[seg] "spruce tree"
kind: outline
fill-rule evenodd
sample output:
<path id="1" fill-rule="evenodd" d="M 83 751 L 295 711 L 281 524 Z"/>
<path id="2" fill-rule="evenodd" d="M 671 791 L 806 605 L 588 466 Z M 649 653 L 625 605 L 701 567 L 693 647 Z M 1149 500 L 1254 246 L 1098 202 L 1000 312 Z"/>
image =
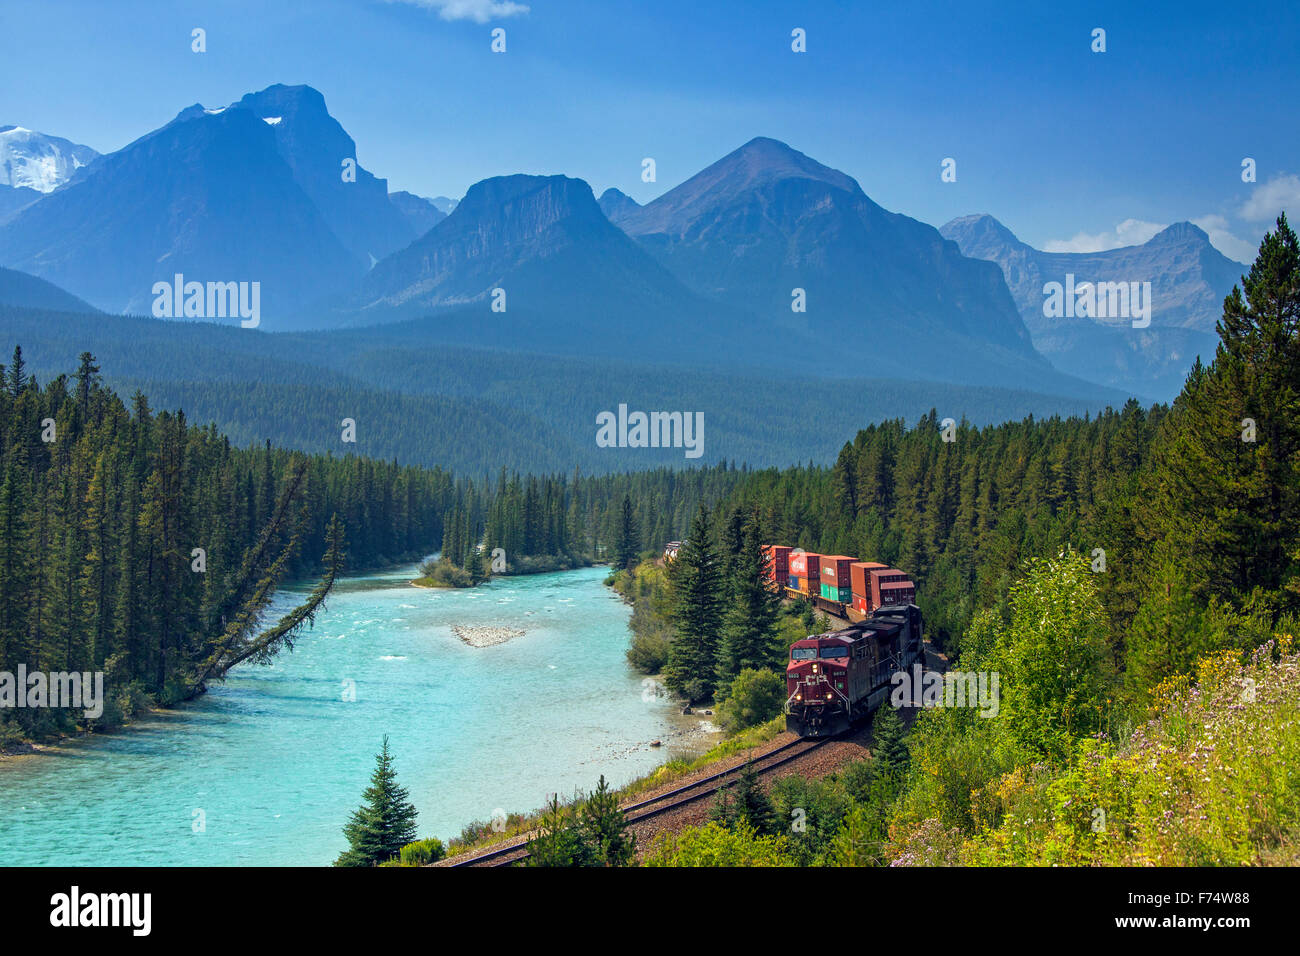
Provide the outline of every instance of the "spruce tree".
<path id="1" fill-rule="evenodd" d="M 1196 364 L 1165 423 L 1156 455 L 1157 469 L 1150 479 L 1156 504 L 1146 530 L 1151 546 L 1149 579 L 1161 566 L 1180 564 L 1201 602 L 1216 597 L 1239 608 L 1254 608 L 1274 618 L 1300 608 L 1300 245 L 1284 214 L 1278 218 L 1276 231 L 1266 234 L 1249 273 L 1226 299 L 1218 330 L 1222 341 L 1209 368 Z"/>
<path id="2" fill-rule="evenodd" d="M 881 772 L 900 773 L 906 768 L 911 758 L 905 742 L 906 731 L 901 719 L 894 708 L 883 703 L 877 710 L 873 719 L 872 728 L 874 743 L 872 754 Z"/>
<path id="3" fill-rule="evenodd" d="M 744 824 L 760 835 L 775 835 L 779 827 L 779 818 L 771 800 L 758 783 L 757 773 L 751 761 L 747 761 L 737 781 L 719 791 L 711 812 L 711 819 L 733 829 L 738 824 Z"/>
<path id="4" fill-rule="evenodd" d="M 617 570 L 629 570 L 635 565 L 639 552 L 639 533 L 630 496 L 624 495 L 621 507 L 615 550 L 615 559 Z"/>
<path id="5" fill-rule="evenodd" d="M 539 825 L 536 833 L 528 842 L 529 857 L 526 864 L 531 867 L 579 867 L 593 865 L 595 858 L 592 847 L 575 821 L 575 814 L 570 808 L 561 806 L 558 801 L 558 796 L 553 796 Z"/>
<path id="6" fill-rule="evenodd" d="M 579 827 L 584 841 L 590 848 L 596 865 L 615 866 L 624 866 L 631 863 L 635 849 L 635 834 L 630 831 L 624 814 L 619 806 L 616 795 L 610 791 L 609 785 L 602 773 L 595 791 L 590 794 L 584 802 L 579 812 Z"/>
<path id="7" fill-rule="evenodd" d="M 766 575 L 766 560 L 760 539 L 757 516 L 751 515 L 744 528 L 744 542 L 734 563 L 734 577 L 731 584 L 731 602 L 726 611 L 721 630 L 718 672 L 719 681 L 725 685 L 744 669 L 765 670 L 780 667 L 785 651 L 779 644 L 777 624 L 780 616 L 780 596 L 768 586 Z"/>
<path id="8" fill-rule="evenodd" d="M 408 800 L 409 792 L 398 784 L 389 749 L 389 738 L 385 734 L 370 785 L 363 793 L 364 802 L 343 828 L 350 847 L 335 860 L 335 866 L 373 866 L 399 856 L 402 847 L 416 839 L 416 808 Z"/>
<path id="9" fill-rule="evenodd" d="M 693 702 L 711 697 L 716 685 L 718 644 L 723 612 L 722 596 L 723 578 L 708 509 L 701 503 L 690 532 L 670 567 L 669 576 L 671 591 L 669 614 L 675 629 L 664 674 L 668 688 Z"/>
<path id="10" fill-rule="evenodd" d="M 27 378 L 25 374 L 25 362 L 23 358 L 21 346 L 15 346 L 12 361 L 8 369 L 8 377 L 7 386 L 12 397 L 16 399 L 20 396 L 27 383 Z"/>

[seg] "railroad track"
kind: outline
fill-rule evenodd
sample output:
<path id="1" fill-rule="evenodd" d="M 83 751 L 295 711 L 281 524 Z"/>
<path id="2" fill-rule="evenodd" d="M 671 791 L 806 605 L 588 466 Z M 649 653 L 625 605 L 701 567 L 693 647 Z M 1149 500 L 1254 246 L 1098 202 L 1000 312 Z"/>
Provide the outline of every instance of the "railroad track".
<path id="1" fill-rule="evenodd" d="M 656 796 L 621 807 L 629 825 L 655 817 L 714 794 L 733 781 L 725 779 L 738 777 L 746 765 L 741 765 L 715 773 Z M 814 739 L 799 738 L 788 742 L 754 759 L 754 771 L 759 774 L 766 773 L 803 756 L 838 738 L 826 737 Z M 474 866 L 509 866 L 528 858 L 527 841 L 520 841 L 471 858 L 448 863 L 447 867 Z"/>

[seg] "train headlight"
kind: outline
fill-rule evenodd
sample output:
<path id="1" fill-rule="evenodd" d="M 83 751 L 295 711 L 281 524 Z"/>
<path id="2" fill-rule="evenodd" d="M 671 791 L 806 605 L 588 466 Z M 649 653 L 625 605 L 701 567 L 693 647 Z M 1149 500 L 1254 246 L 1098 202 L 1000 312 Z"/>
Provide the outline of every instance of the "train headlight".
<path id="1" fill-rule="evenodd" d="M 819 666 L 817 663 L 813 663 L 811 669 L 813 674 L 819 673 Z"/>
<path id="2" fill-rule="evenodd" d="M 802 694 L 795 694 L 795 699 L 797 702 L 802 700 Z"/>
<path id="3" fill-rule="evenodd" d="M 831 700 L 833 696 L 832 692 L 827 692 L 826 697 L 827 700 Z"/>

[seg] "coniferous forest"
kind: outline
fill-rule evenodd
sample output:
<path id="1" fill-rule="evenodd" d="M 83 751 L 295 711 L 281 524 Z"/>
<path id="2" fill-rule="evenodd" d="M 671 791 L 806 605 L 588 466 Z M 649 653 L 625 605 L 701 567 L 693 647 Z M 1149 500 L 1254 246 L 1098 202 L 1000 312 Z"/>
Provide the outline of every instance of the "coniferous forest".
<path id="1" fill-rule="evenodd" d="M 104 671 L 109 705 L 97 726 L 111 727 L 143 706 L 187 699 L 241 660 L 265 660 L 292 642 L 324 602 L 337 573 L 415 559 L 446 547 L 459 563 L 469 564 L 480 541 L 505 548 L 516 568 L 539 556 L 587 563 L 617 546 L 624 501 L 636 501 L 636 552 L 663 538 L 706 497 L 716 498 L 731 488 L 742 473 L 726 465 L 680 473 L 667 469 L 630 475 L 531 477 L 504 474 L 479 484 L 436 469 L 409 467 L 354 456 L 307 455 L 262 445 L 241 450 L 211 427 L 190 423 L 183 412 L 155 411 L 138 392 L 129 405 L 103 385 L 95 357 L 85 352 L 75 373 L 42 384 L 28 374 L 20 346 L 3 370 L 0 422 L 0 671 Z M 24 708 L 6 712 L 5 734 L 29 737 L 73 729 L 67 710 Z M 315 575 L 321 577 L 303 604 L 281 622 L 264 619 L 278 584 Z"/>

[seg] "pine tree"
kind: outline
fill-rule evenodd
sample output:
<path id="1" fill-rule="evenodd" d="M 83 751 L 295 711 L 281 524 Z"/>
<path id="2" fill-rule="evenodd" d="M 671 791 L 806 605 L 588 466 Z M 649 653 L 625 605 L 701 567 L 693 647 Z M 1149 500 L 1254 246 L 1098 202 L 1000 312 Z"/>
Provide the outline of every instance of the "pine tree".
<path id="1" fill-rule="evenodd" d="M 402 846 L 415 840 L 417 835 L 415 806 L 408 800 L 408 791 L 397 783 L 389 747 L 389 738 L 385 734 L 370 785 L 363 793 L 364 802 L 343 828 L 350 847 L 335 860 L 335 866 L 372 866 L 399 856 Z"/>
<path id="2" fill-rule="evenodd" d="M 779 827 L 779 819 L 772 801 L 759 785 L 756 771 L 751 760 L 746 762 L 737 781 L 721 789 L 718 794 L 711 812 L 711 819 L 733 829 L 741 823 L 761 835 L 775 835 Z"/>
<path id="3" fill-rule="evenodd" d="M 27 494 L 20 457 L 13 455 L 0 483 L 0 662 L 11 668 L 19 662 L 35 663 L 29 642 L 28 627 L 33 579 L 31 530 L 24 502 Z"/>
<path id="4" fill-rule="evenodd" d="M 77 387 L 76 393 L 78 409 L 84 417 L 89 413 L 90 398 L 93 390 L 97 386 L 100 369 L 96 364 L 92 353 L 85 351 L 80 354 L 78 371 L 75 376 Z"/>
<path id="5" fill-rule="evenodd" d="M 1216 597 L 1238 607 L 1252 605 L 1274 617 L 1300 611 L 1300 244 L 1284 215 L 1278 218 L 1276 231 L 1266 234 L 1250 272 L 1225 300 L 1223 317 L 1218 326 L 1221 342 L 1211 367 L 1196 365 L 1166 421 L 1156 455 L 1158 469 L 1154 476 L 1154 519 L 1147 528 L 1152 565 L 1180 563 L 1200 600 Z"/>
<path id="6" fill-rule="evenodd" d="M 8 368 L 8 379 L 7 384 L 11 396 L 16 399 L 20 396 L 27 383 L 27 378 L 24 371 L 25 367 L 21 346 L 15 346 L 12 361 Z"/>
<path id="7" fill-rule="evenodd" d="M 579 867 L 592 865 L 595 858 L 592 847 L 577 824 L 572 809 L 559 805 L 558 796 L 553 796 L 539 825 L 536 833 L 528 842 L 529 855 L 527 865 L 531 867 Z"/>

